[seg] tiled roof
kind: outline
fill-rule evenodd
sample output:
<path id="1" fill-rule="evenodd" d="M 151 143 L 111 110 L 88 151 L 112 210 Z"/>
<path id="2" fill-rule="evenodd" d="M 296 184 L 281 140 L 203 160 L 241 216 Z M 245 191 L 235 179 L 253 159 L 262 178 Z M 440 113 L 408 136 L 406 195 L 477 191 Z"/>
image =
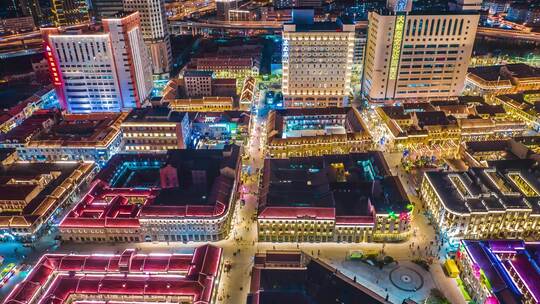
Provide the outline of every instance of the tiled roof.
<path id="1" fill-rule="evenodd" d="M 3 304 L 14 304 L 29 303 L 32 298 L 36 296 L 40 303 L 54 303 L 61 304 L 66 302 L 70 295 L 77 294 L 121 294 L 128 299 L 140 295 L 189 296 L 193 298 L 194 303 L 210 303 L 215 281 L 217 277 L 221 260 L 222 249 L 209 245 L 197 247 L 192 255 L 167 254 L 151 255 L 138 254 L 133 250 L 127 250 L 121 255 L 116 254 L 110 255 L 97 254 L 91 255 L 73 255 L 51 254 L 44 255 L 23 282 L 15 287 L 5 300 Z"/>

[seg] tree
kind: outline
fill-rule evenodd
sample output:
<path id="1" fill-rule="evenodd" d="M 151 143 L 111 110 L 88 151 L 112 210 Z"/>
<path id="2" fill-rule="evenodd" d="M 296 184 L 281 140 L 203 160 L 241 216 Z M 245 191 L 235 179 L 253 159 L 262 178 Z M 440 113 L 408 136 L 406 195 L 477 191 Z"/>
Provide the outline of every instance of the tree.
<path id="1" fill-rule="evenodd" d="M 424 303 L 427 304 L 451 304 L 451 303 L 444 295 L 439 289 L 434 288 L 430 290 L 430 293 L 428 297 L 425 301 Z"/>
<path id="2" fill-rule="evenodd" d="M 393 257 L 389 256 L 385 256 L 383 259 L 384 264 L 387 265 L 393 263 L 395 261 Z"/>

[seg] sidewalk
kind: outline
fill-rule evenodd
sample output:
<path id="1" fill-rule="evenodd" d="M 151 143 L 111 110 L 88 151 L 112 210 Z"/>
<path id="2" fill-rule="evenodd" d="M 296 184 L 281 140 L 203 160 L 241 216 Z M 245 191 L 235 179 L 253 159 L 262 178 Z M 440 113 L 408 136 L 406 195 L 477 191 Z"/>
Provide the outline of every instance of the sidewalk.
<path id="1" fill-rule="evenodd" d="M 438 289 L 439 289 L 452 304 L 467 304 L 459 288 L 455 279 L 446 276 L 444 272 L 441 264 L 437 263 L 438 264 L 433 264 L 430 268 L 430 272 L 433 277 Z"/>

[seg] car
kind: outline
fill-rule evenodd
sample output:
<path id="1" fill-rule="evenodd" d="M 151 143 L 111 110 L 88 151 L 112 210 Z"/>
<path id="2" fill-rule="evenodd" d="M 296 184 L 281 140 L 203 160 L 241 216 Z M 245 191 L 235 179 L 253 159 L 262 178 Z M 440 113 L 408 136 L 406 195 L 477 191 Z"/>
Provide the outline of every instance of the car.
<path id="1" fill-rule="evenodd" d="M 362 259 L 363 255 L 364 257 L 363 251 L 359 250 L 351 250 L 350 252 L 349 250 L 348 258 L 351 260 Z"/>
<path id="2" fill-rule="evenodd" d="M 16 264 L 14 263 L 8 263 L 0 272 L 0 288 L 5 285 L 15 272 L 16 268 Z"/>

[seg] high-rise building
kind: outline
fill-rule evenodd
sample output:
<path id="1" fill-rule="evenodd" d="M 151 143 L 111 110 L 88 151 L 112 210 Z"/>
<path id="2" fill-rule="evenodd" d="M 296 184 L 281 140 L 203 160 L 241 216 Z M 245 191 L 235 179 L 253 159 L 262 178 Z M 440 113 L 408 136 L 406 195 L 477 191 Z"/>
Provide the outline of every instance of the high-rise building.
<path id="1" fill-rule="evenodd" d="M 479 18 L 478 13 L 464 11 L 460 12 L 434 13 L 404 13 L 399 10 L 383 14 L 372 11 L 369 15 L 369 29 L 364 66 L 363 87 L 363 94 L 373 101 L 419 99 L 447 98 L 458 96 L 463 89 L 469 60 L 472 50 Z"/>
<path id="2" fill-rule="evenodd" d="M 137 10 L 140 14 L 141 22 L 141 28 L 144 40 L 149 49 L 151 54 L 153 74 L 165 74 L 171 71 L 172 59 L 172 53 L 168 28 L 165 12 L 164 1 L 162 0 L 124 0 L 124 10 L 133 12 Z"/>
<path id="3" fill-rule="evenodd" d="M 152 88 L 152 80 L 149 53 L 143 41 L 140 26 L 139 14 L 136 12 L 111 18 L 103 19 L 105 32 L 94 32 L 70 31 L 62 32 L 58 29 L 42 29 L 45 43 L 46 55 L 48 59 L 51 73 L 62 107 L 72 113 L 107 112 L 115 112 L 131 108 L 139 107 L 148 97 Z"/>
<path id="4" fill-rule="evenodd" d="M 22 5 L 24 8 L 25 16 L 30 16 L 34 19 L 34 23 L 37 27 L 38 26 L 40 25 L 43 17 L 43 12 L 41 11 L 41 7 L 39 4 L 39 0 L 21 0 Z"/>
<path id="5" fill-rule="evenodd" d="M 85 0 L 52 0 L 52 10 L 54 21 L 55 26 L 65 26 L 77 24 L 87 22 L 89 21 L 88 4 Z"/>
<path id="6" fill-rule="evenodd" d="M 218 17 L 219 18 L 223 20 L 228 20 L 229 16 L 229 11 L 232 10 L 237 10 L 238 8 L 238 0 L 216 0 L 216 13 Z"/>
<path id="7" fill-rule="evenodd" d="M 350 93 L 351 76 L 355 39 L 355 28 L 353 24 L 345 24 L 339 20 L 335 22 L 313 22 L 313 13 L 305 15 L 305 11 L 300 12 L 296 10 L 293 13 L 293 22 L 284 24 L 282 51 L 283 74 L 282 83 L 284 98 L 286 107 L 313 107 L 342 106 Z"/>
<path id="8" fill-rule="evenodd" d="M 256 14 L 249 10 L 235 9 L 233 10 L 229 10 L 228 16 L 228 20 L 231 21 L 246 21 L 255 20 L 256 18 Z"/>
<path id="9" fill-rule="evenodd" d="M 32 17 L 34 24 L 38 26 L 40 25 L 42 17 L 43 17 L 41 8 L 38 0 L 6 0 L 2 1 L 0 0 L 0 18 L 5 19 L 17 18 L 24 17 Z"/>
<path id="10" fill-rule="evenodd" d="M 104 18 L 111 17 L 118 13 L 118 12 L 123 11 L 123 0 L 92 0 L 92 6 L 93 16 L 97 19 L 95 20 L 100 20 Z"/>
<path id="11" fill-rule="evenodd" d="M 357 28 L 355 31 L 355 40 L 353 57 L 353 61 L 352 72 L 353 76 L 352 85 L 358 85 L 361 81 L 355 82 L 355 78 L 360 79 L 362 74 L 361 72 L 364 59 L 365 49 L 367 41 L 367 29 Z"/>

